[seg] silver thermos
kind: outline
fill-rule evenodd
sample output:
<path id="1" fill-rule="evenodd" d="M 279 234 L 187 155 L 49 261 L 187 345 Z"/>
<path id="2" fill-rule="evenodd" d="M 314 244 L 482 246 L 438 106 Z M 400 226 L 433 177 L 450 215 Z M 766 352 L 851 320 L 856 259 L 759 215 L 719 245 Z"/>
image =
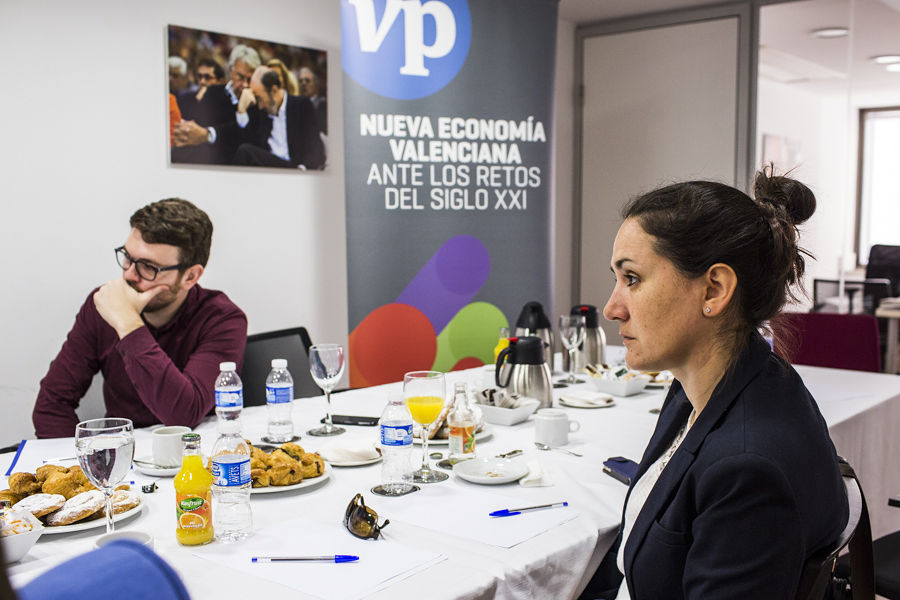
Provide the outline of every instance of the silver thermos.
<path id="1" fill-rule="evenodd" d="M 503 349 L 498 356 L 496 365 L 495 382 L 498 387 L 507 387 L 510 393 L 539 400 L 539 408 L 547 408 L 552 406 L 553 398 L 550 370 L 544 358 L 544 342 L 540 338 L 531 336 L 509 338 L 509 347 Z"/>
<path id="2" fill-rule="evenodd" d="M 545 344 L 543 351 L 544 355 L 544 362 L 548 365 L 552 365 L 552 360 L 554 344 L 553 329 L 546 315 L 540 302 L 532 301 L 525 304 L 516 322 L 515 333 L 515 337 L 536 337 L 542 340 Z"/>
<path id="3" fill-rule="evenodd" d="M 575 306 L 570 310 L 570 315 L 582 315 L 585 319 L 585 337 L 584 341 L 575 354 L 575 367 L 572 371 L 579 373 L 583 370 L 586 364 L 601 364 L 606 362 L 605 356 L 606 344 L 605 333 L 599 325 L 599 313 L 597 307 L 584 304 Z M 568 352 L 563 352 L 563 371 L 570 371 Z"/>

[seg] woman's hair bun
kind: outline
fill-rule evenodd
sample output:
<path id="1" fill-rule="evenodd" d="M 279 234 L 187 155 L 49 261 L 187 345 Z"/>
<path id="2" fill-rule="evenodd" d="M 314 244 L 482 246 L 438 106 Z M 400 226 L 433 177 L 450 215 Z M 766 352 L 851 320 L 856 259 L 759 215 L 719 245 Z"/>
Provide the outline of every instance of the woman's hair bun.
<path id="1" fill-rule="evenodd" d="M 806 185 L 789 177 L 776 175 L 772 164 L 757 172 L 754 183 L 754 196 L 757 202 L 765 202 L 783 208 L 795 226 L 804 222 L 812 216 L 816 208 L 816 202 L 814 194 Z"/>

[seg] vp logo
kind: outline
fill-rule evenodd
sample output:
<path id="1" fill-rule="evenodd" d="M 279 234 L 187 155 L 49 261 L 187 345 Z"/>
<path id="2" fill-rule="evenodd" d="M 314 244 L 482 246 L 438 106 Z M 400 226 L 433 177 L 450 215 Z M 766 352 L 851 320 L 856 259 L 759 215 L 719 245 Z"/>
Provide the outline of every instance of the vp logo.
<path id="1" fill-rule="evenodd" d="M 349 76 L 368 89 L 383 96 L 399 99 L 412 99 L 427 96 L 441 89 L 455 77 L 465 61 L 471 40 L 471 18 L 466 0 L 342 0 L 343 67 Z"/>

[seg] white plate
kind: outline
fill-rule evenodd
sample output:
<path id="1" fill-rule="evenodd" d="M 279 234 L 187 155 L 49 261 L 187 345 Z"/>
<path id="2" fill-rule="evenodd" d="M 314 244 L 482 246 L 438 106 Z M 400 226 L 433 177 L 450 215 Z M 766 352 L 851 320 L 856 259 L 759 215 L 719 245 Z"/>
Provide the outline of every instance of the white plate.
<path id="1" fill-rule="evenodd" d="M 495 485 L 509 483 L 520 479 L 528 474 L 528 468 L 524 460 L 491 458 L 478 458 L 463 461 L 454 465 L 453 472 L 462 479 L 478 484 Z"/>
<path id="2" fill-rule="evenodd" d="M 481 431 L 477 432 L 475 436 L 476 441 L 480 441 L 489 437 L 492 435 L 492 429 L 489 424 L 485 424 Z M 429 447 L 436 446 L 445 446 L 449 445 L 449 438 L 445 439 L 429 439 Z M 413 437 L 414 444 L 421 445 L 422 441 L 419 437 Z"/>
<path id="3" fill-rule="evenodd" d="M 328 464 L 335 467 L 352 467 L 369 465 L 382 461 L 382 453 L 380 448 L 375 448 L 379 456 L 368 459 L 352 461 L 324 461 Z"/>
<path id="4" fill-rule="evenodd" d="M 45 526 L 43 530 L 43 535 L 49 535 L 75 532 L 100 527 L 105 529 L 106 521 L 106 517 L 102 517 L 93 520 L 82 522 L 77 522 L 69 525 L 53 526 Z M 122 513 L 114 515 L 113 520 L 115 523 L 128 518 L 137 514 L 142 510 L 144 504 L 142 501 L 139 505 Z"/>
<path id="5" fill-rule="evenodd" d="M 136 470 L 145 475 L 155 477 L 174 477 L 180 471 L 181 467 L 180 465 L 175 467 L 156 467 L 134 462 L 133 465 Z M 153 462 L 153 456 L 143 456 L 145 457 L 140 457 L 136 460 L 145 461 L 151 463 Z"/>
<path id="6" fill-rule="evenodd" d="M 614 406 L 615 402 L 612 397 L 608 395 L 592 394 L 586 394 L 584 397 L 574 396 L 570 394 L 569 396 L 560 396 L 558 402 L 563 406 L 582 409 L 589 409 L 606 408 Z"/>
<path id="7" fill-rule="evenodd" d="M 308 478 L 296 484 L 284 486 L 272 486 L 255 488 L 251 488 L 251 494 L 265 494 L 285 492 L 319 485 L 330 478 L 332 470 L 329 464 L 326 461 L 323 474 L 314 478 Z"/>

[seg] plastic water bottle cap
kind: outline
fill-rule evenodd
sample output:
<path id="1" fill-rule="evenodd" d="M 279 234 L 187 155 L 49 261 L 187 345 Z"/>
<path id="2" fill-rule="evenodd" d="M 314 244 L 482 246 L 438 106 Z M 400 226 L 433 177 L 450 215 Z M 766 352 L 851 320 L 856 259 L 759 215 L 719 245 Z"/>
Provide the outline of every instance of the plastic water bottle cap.
<path id="1" fill-rule="evenodd" d="M 236 369 L 236 363 L 234 362 L 221 362 L 219 366 L 220 370 L 221 371 L 225 372 L 226 371 L 235 371 Z"/>
<path id="2" fill-rule="evenodd" d="M 287 368 L 287 360 L 278 358 L 276 359 L 272 359 L 271 364 L 272 368 L 279 369 L 283 369 Z"/>

